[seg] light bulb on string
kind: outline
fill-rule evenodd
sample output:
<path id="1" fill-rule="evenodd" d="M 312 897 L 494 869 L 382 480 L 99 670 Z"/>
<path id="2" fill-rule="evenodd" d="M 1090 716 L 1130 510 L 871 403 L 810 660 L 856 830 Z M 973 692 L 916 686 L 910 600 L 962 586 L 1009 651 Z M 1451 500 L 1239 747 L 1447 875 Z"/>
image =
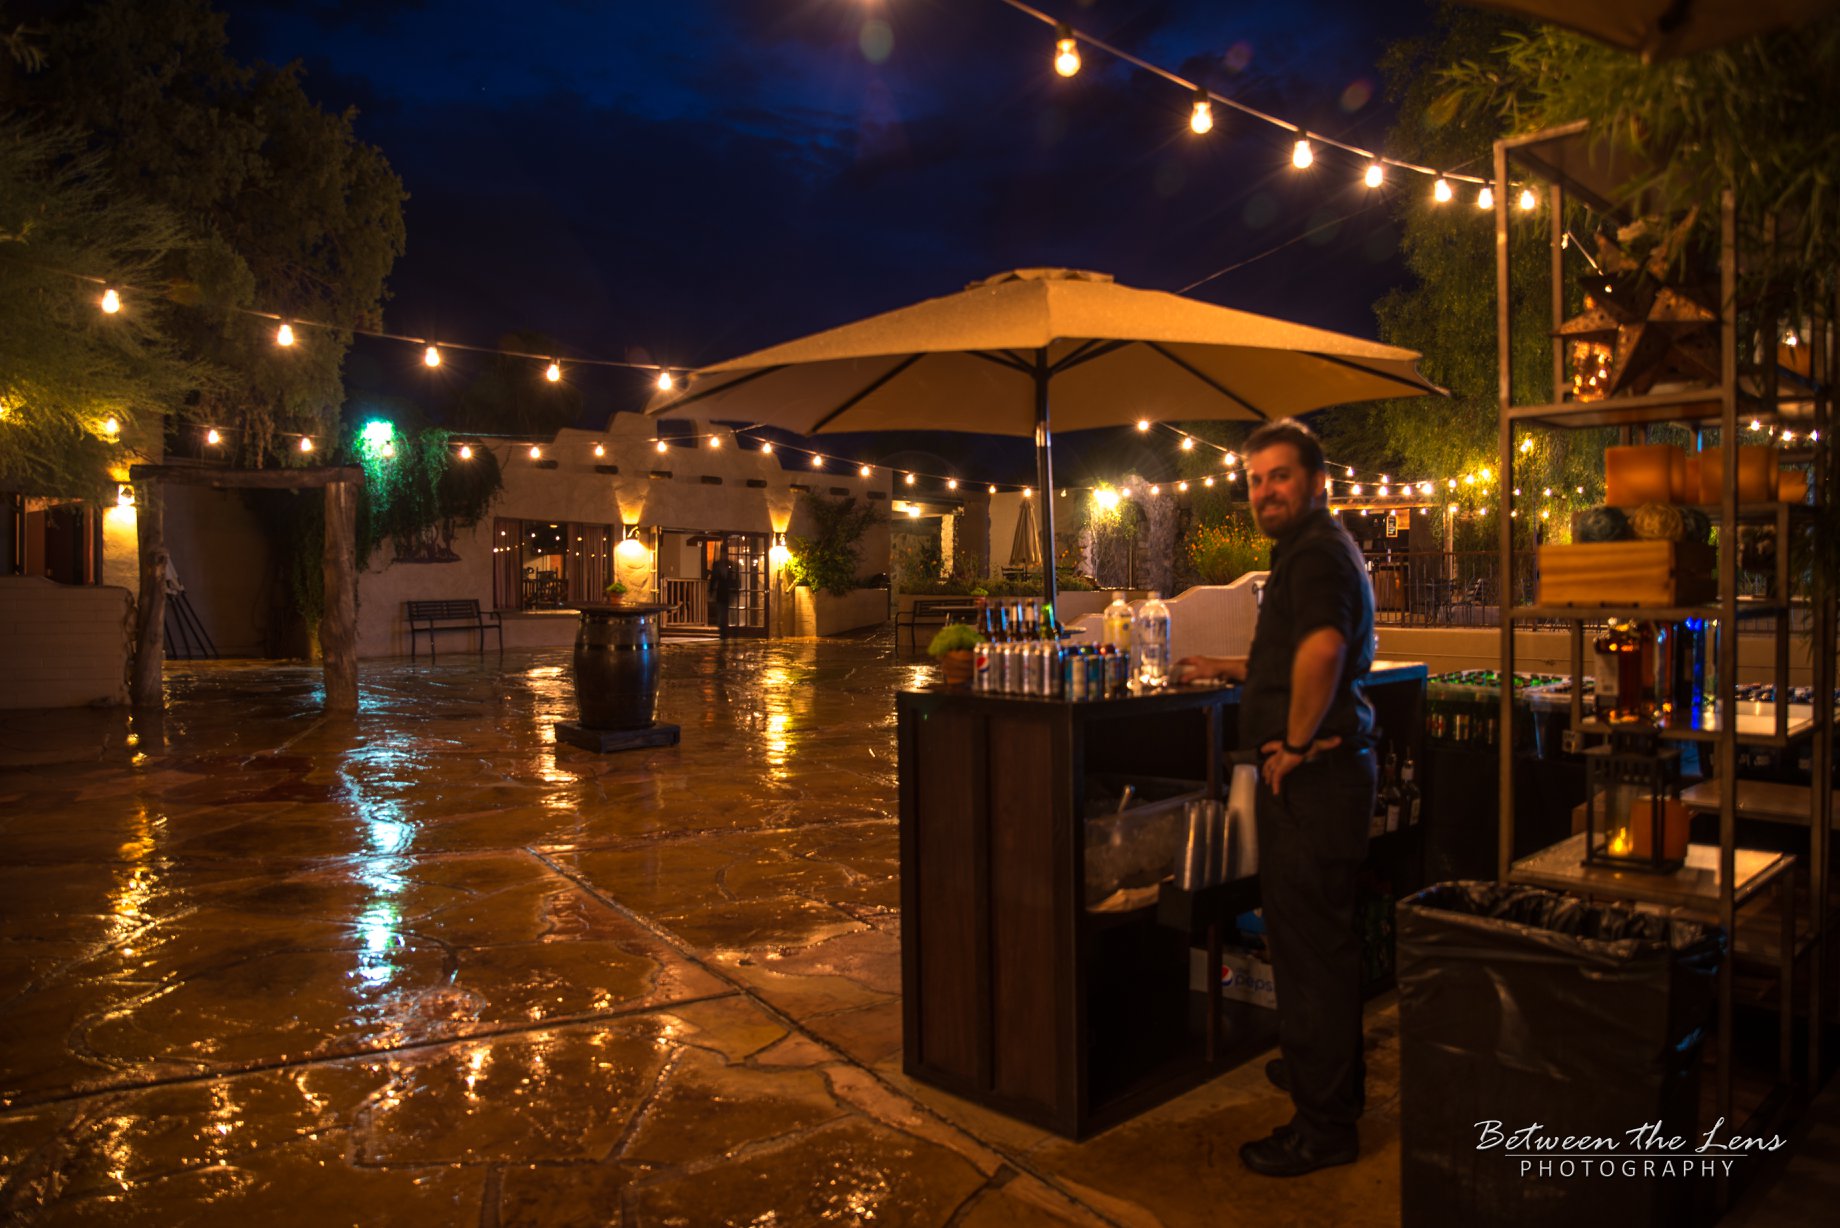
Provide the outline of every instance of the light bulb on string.
<path id="1" fill-rule="evenodd" d="M 712 450 L 718 449 L 722 446 L 721 439 L 719 435 L 712 434 L 709 438 L 709 445 Z"/>
<path id="2" fill-rule="evenodd" d="M 1021 494 L 1024 499 L 1032 498 L 1033 494 L 1032 487 L 1025 486 L 1022 490 Z"/>
<path id="3" fill-rule="evenodd" d="M 110 416 L 105 421 L 103 425 L 103 433 L 112 439 L 119 434 L 121 429 L 119 420 L 115 416 Z"/>
<path id="4" fill-rule="evenodd" d="M 1447 203 L 1453 198 L 1453 191 L 1447 180 L 1440 176 L 1433 185 L 1434 200 L 1439 203 Z"/>
<path id="5" fill-rule="evenodd" d="M 1203 481 L 1205 487 L 1211 489 L 1215 484 L 1215 479 L 1211 476 L 1206 476 Z"/>
<path id="6" fill-rule="evenodd" d="M 386 440 L 381 446 L 380 453 L 384 458 L 393 458 L 395 454 L 395 449 L 393 441 Z"/>
<path id="7" fill-rule="evenodd" d="M 313 451 L 314 447 L 313 441 L 310 436 L 302 436 L 299 442 L 299 450 L 303 453 L 309 453 Z"/>
<path id="8" fill-rule="evenodd" d="M 1383 185 L 1385 175 L 1384 168 L 1380 161 L 1376 160 L 1371 162 L 1366 169 L 1364 176 L 1365 186 L 1369 188 L 1377 188 Z"/>
<path id="9" fill-rule="evenodd" d="M 1351 493 L 1356 496 L 1359 496 L 1362 492 L 1363 488 L 1361 484 L 1357 483 L 1352 486 Z"/>
<path id="10" fill-rule="evenodd" d="M 1136 429 L 1141 433 L 1146 433 L 1150 430 L 1151 424 L 1149 420 L 1141 418 L 1136 423 Z"/>
<path id="11" fill-rule="evenodd" d="M 1204 89 L 1198 89 L 1192 105 L 1190 121 L 1191 130 L 1198 135 L 1203 135 L 1212 130 L 1214 123 L 1211 101 Z"/>
<path id="12" fill-rule="evenodd" d="M 547 366 L 544 373 L 545 378 L 548 382 L 555 383 L 560 382 L 562 374 L 559 363 L 555 361 L 551 361 Z"/>
<path id="13" fill-rule="evenodd" d="M 594 457 L 601 458 L 605 456 L 605 445 L 601 443 L 595 443 L 593 450 Z"/>
<path id="14" fill-rule="evenodd" d="M 207 445 L 214 446 L 218 445 L 222 442 L 222 437 L 219 431 L 214 428 L 207 430 L 206 440 Z"/>
<path id="15" fill-rule="evenodd" d="M 1161 492 L 1160 485 L 1153 484 L 1149 489 L 1150 496 L 1159 496 Z"/>
<path id="16" fill-rule="evenodd" d="M 1187 481 L 1180 481 L 1177 488 L 1179 492 L 1187 492 L 1189 488 L 1189 485 Z"/>
<path id="17" fill-rule="evenodd" d="M 658 438 L 655 442 L 655 450 L 662 455 L 668 451 L 668 445 L 666 441 Z"/>
<path id="18" fill-rule="evenodd" d="M 1389 493 L 1389 487 L 1386 485 L 1381 485 L 1378 489 L 1378 493 L 1380 497 L 1386 497 Z"/>
<path id="19" fill-rule="evenodd" d="M 859 476 L 866 479 L 872 476 L 872 468 L 866 464 L 859 467 Z"/>
<path id="20" fill-rule="evenodd" d="M 824 459 L 822 455 L 814 454 L 811 459 L 810 464 L 812 468 L 822 468 L 824 463 Z"/>
<path id="21" fill-rule="evenodd" d="M 542 452 L 540 446 L 533 444 L 528 451 L 529 458 L 534 461 L 542 459 Z"/>
<path id="22" fill-rule="evenodd" d="M 1452 478 L 1447 480 L 1447 485 L 1449 489 L 1454 491 L 1457 487 L 1457 483 L 1456 479 Z"/>
<path id="23" fill-rule="evenodd" d="M 121 308 L 120 296 L 114 288 L 106 288 L 100 300 L 100 309 L 106 314 L 117 314 Z"/>
<path id="24" fill-rule="evenodd" d="M 772 454 L 774 450 L 771 441 L 763 441 L 760 448 L 761 453 L 766 454 Z"/>
<path id="25" fill-rule="evenodd" d="M 289 323 L 283 321 L 277 328 L 275 336 L 275 342 L 280 348 L 292 347 L 295 343 L 295 336 L 294 331 Z"/>
<path id="26" fill-rule="evenodd" d="M 1069 78 L 1077 74 L 1081 66 L 1081 58 L 1071 28 L 1064 24 L 1056 24 L 1056 52 L 1053 64 L 1056 72 L 1063 77 Z"/>
<path id="27" fill-rule="evenodd" d="M 992 484 L 988 486 L 988 494 L 993 496 L 998 493 L 998 489 L 996 485 Z"/>
<path id="28" fill-rule="evenodd" d="M 470 445 L 464 444 L 459 447 L 458 454 L 459 458 L 463 460 L 471 460 L 473 455 L 473 450 Z"/>
<path id="29" fill-rule="evenodd" d="M 1299 169 L 1308 168 L 1313 162 L 1313 152 L 1310 143 L 1307 139 L 1300 139 L 1295 142 L 1291 161 L 1294 168 Z"/>
<path id="30" fill-rule="evenodd" d="M 436 368 L 441 365 L 442 357 L 437 347 L 429 344 L 425 349 L 423 361 L 428 368 Z"/>
<path id="31" fill-rule="evenodd" d="M 656 380 L 656 386 L 661 391 L 671 391 L 675 384 L 674 378 L 668 370 L 661 370 Z"/>
<path id="32" fill-rule="evenodd" d="M 1538 199 L 1532 188 L 1523 188 L 1518 197 L 1518 205 L 1521 211 L 1526 212 L 1531 211 L 1537 207 Z"/>
<path id="33" fill-rule="evenodd" d="M 909 486 L 912 486 L 916 484 L 916 475 L 912 473 L 909 473 L 904 476 L 904 483 Z"/>
<path id="34" fill-rule="evenodd" d="M 1192 436 L 1184 436 L 1181 446 L 1183 451 L 1193 451 L 1195 442 Z"/>
<path id="35" fill-rule="evenodd" d="M 1489 210 L 1494 208 L 1494 195 L 1491 186 L 1485 185 L 1478 192 L 1475 203 L 1479 210 Z"/>
<path id="36" fill-rule="evenodd" d="M 1531 452 L 1534 445 L 1531 437 L 1524 437 L 1521 443 L 1519 449 L 1523 454 Z"/>
<path id="37" fill-rule="evenodd" d="M 956 491 L 959 486 L 958 480 L 955 478 L 949 478 L 946 484 L 949 491 Z"/>

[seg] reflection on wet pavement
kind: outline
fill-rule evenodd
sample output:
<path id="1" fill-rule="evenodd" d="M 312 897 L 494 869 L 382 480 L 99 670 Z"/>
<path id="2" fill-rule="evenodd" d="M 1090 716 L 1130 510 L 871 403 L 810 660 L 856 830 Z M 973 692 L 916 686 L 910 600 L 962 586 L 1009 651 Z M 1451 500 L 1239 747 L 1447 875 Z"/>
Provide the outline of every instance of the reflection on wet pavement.
<path id="1" fill-rule="evenodd" d="M 931 667 L 876 640 L 668 646 L 659 717 L 682 725 L 682 745 L 601 757 L 554 743 L 551 723 L 573 716 L 566 652 L 367 664 L 356 720 L 320 716 L 317 671 L 293 664 L 224 663 L 169 671 L 165 717 L 131 724 L 122 713 L 0 715 L 0 1055 L 0 1221 L 23 1224 L 329 1224 L 1207 1224 L 1226 1218 L 1393 1223 L 1397 1204 L 1396 1126 L 1383 1101 L 1363 1126 L 1372 1161 L 1291 1186 L 1245 1177 L 1232 1151 L 1282 1118 L 1284 1105 L 1246 1069 L 1082 1145 L 1070 1144 L 910 1082 L 902 1074 L 893 690 L 928 680 Z M 1394 1052 L 1383 1043 L 1370 1060 L 1383 1077 Z"/>

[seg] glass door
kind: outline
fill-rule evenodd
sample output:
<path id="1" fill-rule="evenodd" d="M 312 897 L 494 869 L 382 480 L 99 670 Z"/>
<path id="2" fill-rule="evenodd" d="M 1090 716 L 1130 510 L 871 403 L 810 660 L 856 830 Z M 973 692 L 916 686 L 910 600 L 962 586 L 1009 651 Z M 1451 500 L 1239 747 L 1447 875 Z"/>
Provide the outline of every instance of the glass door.
<path id="1" fill-rule="evenodd" d="M 735 569 L 735 581 L 728 601 L 728 624 L 731 635 L 766 636 L 768 627 L 768 595 L 767 572 L 769 535 L 762 533 L 710 534 L 705 546 L 704 578 L 725 546 Z"/>

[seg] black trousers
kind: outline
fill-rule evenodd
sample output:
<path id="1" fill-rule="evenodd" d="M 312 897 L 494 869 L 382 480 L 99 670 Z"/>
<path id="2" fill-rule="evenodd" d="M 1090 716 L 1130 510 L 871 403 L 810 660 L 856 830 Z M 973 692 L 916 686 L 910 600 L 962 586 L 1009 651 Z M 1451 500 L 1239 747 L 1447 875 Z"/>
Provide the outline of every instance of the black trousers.
<path id="1" fill-rule="evenodd" d="M 1337 1144 L 1352 1140 L 1363 1105 L 1364 1081 L 1360 942 L 1355 923 L 1356 879 L 1366 851 L 1377 780 L 1373 751 L 1337 749 L 1296 768 L 1281 782 L 1282 796 L 1273 796 L 1261 780 L 1256 802 L 1263 911 L 1278 1001 L 1280 1046 L 1287 1067 L 1295 1109 L 1292 1128 L 1314 1143 Z"/>
<path id="2" fill-rule="evenodd" d="M 721 638 L 727 638 L 729 634 L 730 604 L 728 595 L 724 594 L 719 597 L 712 597 L 710 601 L 710 609 L 712 616 L 712 620 Z"/>

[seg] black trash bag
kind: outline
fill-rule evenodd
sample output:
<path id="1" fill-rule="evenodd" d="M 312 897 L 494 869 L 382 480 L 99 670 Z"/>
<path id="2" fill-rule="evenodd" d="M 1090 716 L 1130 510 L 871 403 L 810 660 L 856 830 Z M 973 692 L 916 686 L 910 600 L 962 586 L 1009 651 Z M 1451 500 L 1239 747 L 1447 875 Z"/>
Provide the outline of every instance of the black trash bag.
<path id="1" fill-rule="evenodd" d="M 1457 881 L 1428 888 L 1398 905 L 1398 972 L 1401 1048 L 1402 1217 L 1403 1224 L 1586 1225 L 1690 1224 L 1713 1205 L 1700 1156 L 1688 1170 L 1676 1153 L 1639 1148 L 1628 1132 L 1660 1121 L 1660 1136 L 1698 1145 L 1699 1058 L 1727 942 L 1723 930 L 1539 889 Z M 1618 1145 L 1551 1149 L 1506 1146 L 1516 1130 L 1537 1125 L 1541 1137 L 1616 1140 Z"/>

